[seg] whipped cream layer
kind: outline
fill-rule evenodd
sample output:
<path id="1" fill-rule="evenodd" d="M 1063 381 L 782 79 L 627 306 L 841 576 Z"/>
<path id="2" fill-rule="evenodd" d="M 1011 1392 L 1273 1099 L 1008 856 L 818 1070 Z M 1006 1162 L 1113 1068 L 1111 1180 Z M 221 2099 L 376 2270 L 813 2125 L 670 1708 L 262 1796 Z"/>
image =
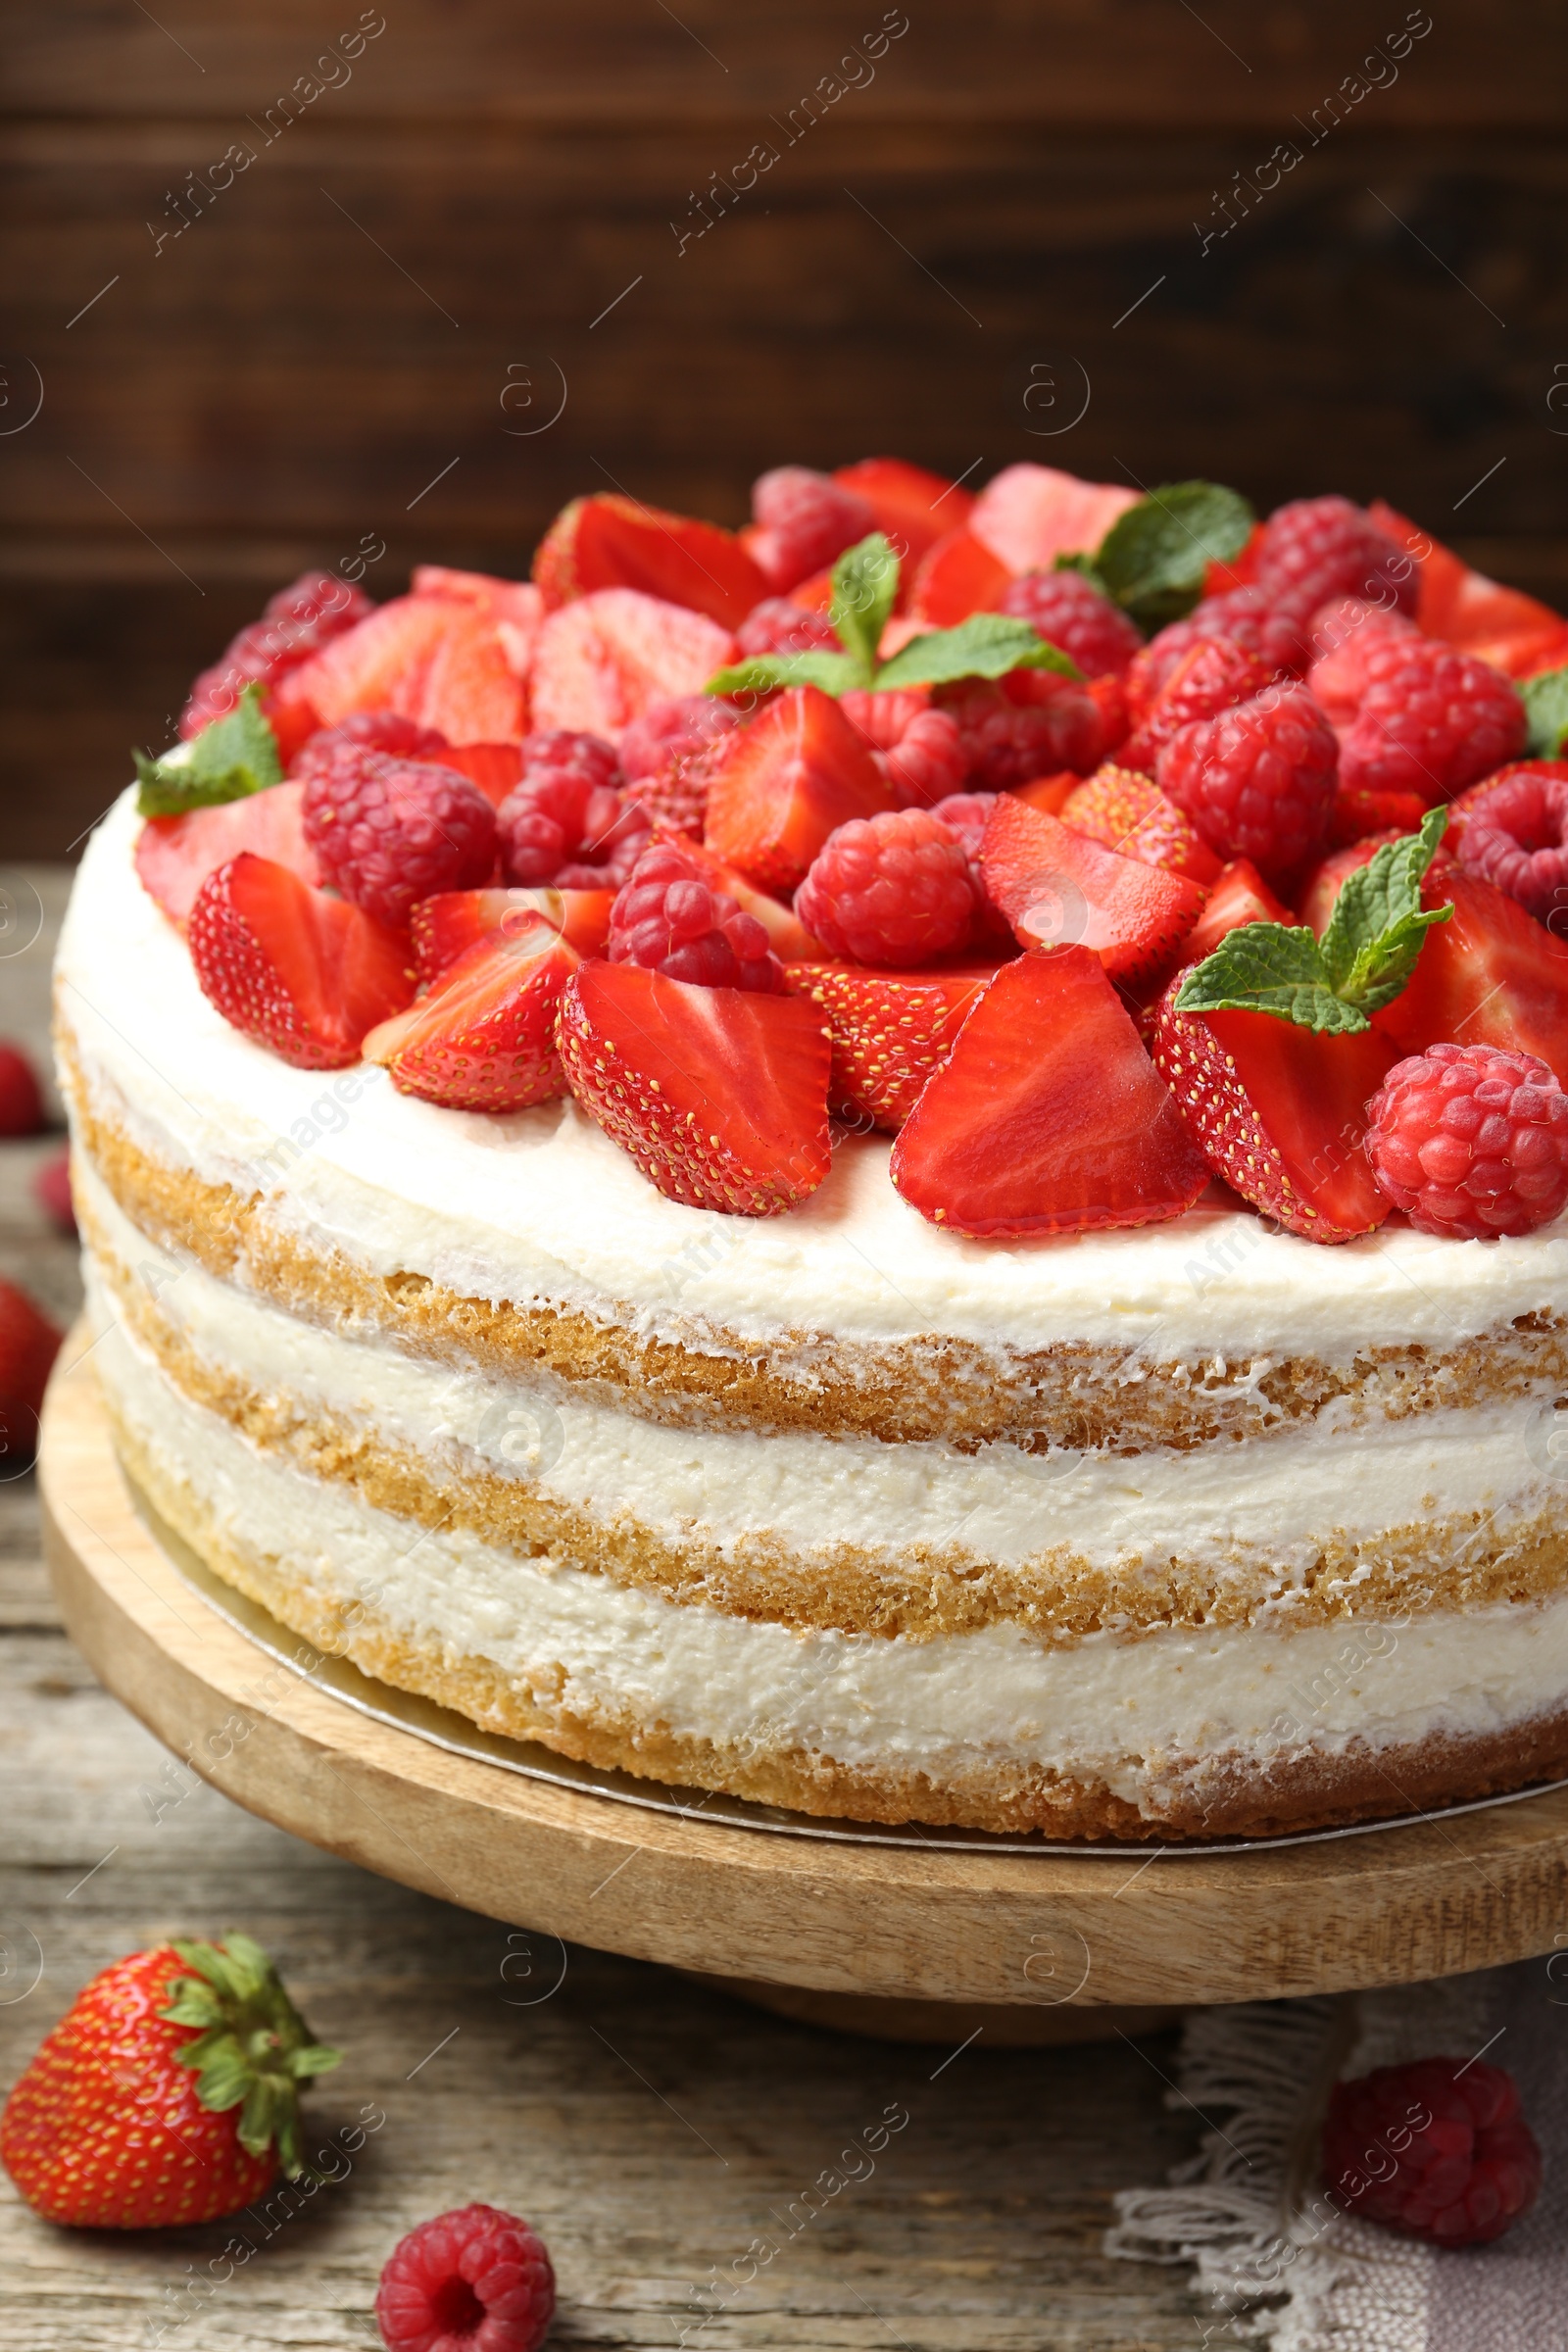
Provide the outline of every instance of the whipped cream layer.
<path id="1" fill-rule="evenodd" d="M 61 1012 L 75 1037 L 86 1082 L 152 1154 L 267 1200 L 273 1214 L 312 1249 L 338 1250 L 378 1276 L 413 1271 L 467 1297 L 581 1311 L 659 1338 L 763 1343 L 805 1333 L 871 1343 L 944 1336 L 1024 1351 L 1067 1342 L 1145 1350 L 1151 1360 L 1315 1358 L 1341 1364 L 1364 1348 L 1417 1342 L 1440 1351 L 1568 1299 L 1568 1218 L 1522 1240 L 1454 1245 L 1398 1227 L 1333 1250 L 1266 1229 L 1252 1213 L 1208 1200 L 1175 1222 L 1130 1231 L 1005 1244 L 969 1242 L 927 1225 L 892 1189 L 885 1139 L 846 1140 L 819 1193 L 785 1217 L 752 1221 L 666 1201 L 605 1135 L 566 1102 L 505 1117 L 455 1113 L 397 1095 L 381 1071 L 298 1072 L 231 1028 L 200 993 L 183 943 L 140 885 L 131 858 L 139 822 L 128 791 L 91 838 L 65 927 L 58 963 Z"/>
<path id="2" fill-rule="evenodd" d="M 78 1177 L 84 1215 L 124 1281 L 142 1288 L 200 1359 L 232 1375 L 244 1390 L 316 1408 L 462 1473 L 466 1458 L 606 1523 L 624 1513 L 673 1546 L 700 1543 L 731 1555 L 750 1540 L 824 1557 L 852 1546 L 869 1568 L 921 1550 L 1023 1568 L 1053 1552 L 1116 1574 L 1172 1554 L 1256 1586 L 1263 1568 L 1272 1609 L 1285 1609 L 1320 1562 L 1326 1535 L 1374 1544 L 1380 1533 L 1479 1513 L 1492 1549 L 1507 1544 L 1511 1525 L 1561 1502 L 1563 1491 L 1539 1441 L 1542 1404 L 1513 1401 L 1343 1428 L 1344 1407 L 1330 1406 L 1313 1422 L 1241 1445 L 1225 1438 L 1190 1450 L 1029 1453 L 1003 1442 L 968 1452 L 940 1442 L 895 1444 L 852 1436 L 670 1426 L 555 1383 L 464 1370 L 308 1323 L 148 1242 L 85 1168 Z M 113 1293 L 88 1265 L 95 1310 L 105 1324 L 120 1315 Z"/>
<path id="3" fill-rule="evenodd" d="M 434 1658 L 487 1660 L 518 1688 L 546 1690 L 586 1720 L 626 1721 L 747 1750 L 795 1749 L 871 1771 L 895 1764 L 942 1781 L 987 1764 L 1015 1763 L 1105 1783 L 1134 1804 L 1184 1759 L 1230 1757 L 1264 1768 L 1284 1754 L 1399 1746 L 1437 1735 L 1496 1734 L 1559 1708 L 1568 1690 L 1568 1598 L 1420 1616 L 1409 1624 L 1159 1630 L 1131 1641 L 1105 1633 L 1061 1651 L 1005 1623 L 923 1642 L 752 1622 L 585 1574 L 547 1558 L 521 1559 L 458 1527 L 428 1531 L 411 1547 L 408 1524 L 260 1451 L 220 1418 L 185 1399 L 121 1325 L 107 1325 L 93 1359 L 136 1442 L 233 1551 L 344 1609 L 359 1601 L 392 1632 Z"/>

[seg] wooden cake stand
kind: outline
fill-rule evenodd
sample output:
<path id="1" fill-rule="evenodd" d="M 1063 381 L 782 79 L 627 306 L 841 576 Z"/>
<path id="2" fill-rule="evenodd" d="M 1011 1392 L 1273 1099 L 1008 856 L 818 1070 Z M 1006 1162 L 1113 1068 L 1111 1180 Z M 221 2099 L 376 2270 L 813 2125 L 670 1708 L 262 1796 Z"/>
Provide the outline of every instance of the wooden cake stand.
<path id="1" fill-rule="evenodd" d="M 536 1781 L 368 1716 L 267 1653 L 200 1594 L 137 1512 L 114 1451 L 89 1356 L 57 1376 L 46 1404 L 40 1451 L 45 1546 L 68 1628 L 103 1683 L 167 1745 L 237 1803 L 310 1841 L 420 1890 L 535 1932 L 678 1967 L 798 2018 L 904 2038 L 958 2040 L 980 2024 L 993 2041 L 1070 2041 L 1165 2022 L 1181 2007 L 1388 1984 L 1495 1965 L 1550 1949 L 1568 1915 L 1568 1789 L 1367 1834 L 1239 1851 L 1130 1848 L 1125 1854 L 992 1851 L 973 1843 L 887 1844 L 767 1833 Z"/>

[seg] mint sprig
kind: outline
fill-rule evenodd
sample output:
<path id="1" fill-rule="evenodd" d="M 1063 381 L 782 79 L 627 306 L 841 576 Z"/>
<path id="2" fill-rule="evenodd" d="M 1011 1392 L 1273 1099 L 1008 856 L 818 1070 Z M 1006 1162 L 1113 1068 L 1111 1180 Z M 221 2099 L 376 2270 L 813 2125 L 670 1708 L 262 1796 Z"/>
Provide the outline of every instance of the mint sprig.
<path id="1" fill-rule="evenodd" d="M 283 781 L 283 769 L 274 735 L 261 709 L 261 688 L 254 683 L 244 687 L 233 711 L 208 725 L 177 755 L 151 759 L 138 751 L 132 754 L 139 785 L 137 808 L 142 816 L 169 815 L 244 797 Z"/>
<path id="2" fill-rule="evenodd" d="M 1446 826 L 1448 810 L 1438 808 L 1427 814 L 1418 833 L 1386 845 L 1344 882 L 1321 941 L 1306 927 L 1255 921 L 1239 928 L 1186 977 L 1176 999 L 1176 1011 L 1197 1013 L 1232 1009 L 1260 1011 L 1324 1034 L 1353 1034 L 1370 1028 L 1369 1015 L 1391 1003 L 1410 980 L 1428 929 L 1452 917 L 1452 905 L 1425 910 L 1420 904 L 1421 885 Z"/>
<path id="3" fill-rule="evenodd" d="M 1081 570 L 1148 632 L 1185 616 L 1200 598 L 1209 562 L 1227 562 L 1245 548 L 1255 518 L 1249 502 L 1225 486 L 1199 480 L 1158 487 L 1120 515 L 1092 556 L 1059 556 L 1055 567 Z"/>
<path id="4" fill-rule="evenodd" d="M 1568 668 L 1557 668 L 1522 682 L 1519 687 L 1527 714 L 1527 755 L 1535 758 L 1555 759 L 1562 756 L 1568 737 Z"/>
<path id="5" fill-rule="evenodd" d="M 994 680 L 1018 667 L 1047 668 L 1075 681 L 1083 675 L 1074 662 L 1024 620 L 995 612 L 975 613 L 954 628 L 914 637 L 884 664 L 877 658 L 881 636 L 896 600 L 900 574 L 899 559 L 883 533 L 873 533 L 841 556 L 833 569 L 833 595 L 828 617 L 844 652 L 823 649 L 795 655 L 761 656 L 723 668 L 708 681 L 706 692 L 718 695 L 756 694 L 783 686 L 812 685 L 836 697 L 856 689 L 885 690 L 976 677 Z"/>

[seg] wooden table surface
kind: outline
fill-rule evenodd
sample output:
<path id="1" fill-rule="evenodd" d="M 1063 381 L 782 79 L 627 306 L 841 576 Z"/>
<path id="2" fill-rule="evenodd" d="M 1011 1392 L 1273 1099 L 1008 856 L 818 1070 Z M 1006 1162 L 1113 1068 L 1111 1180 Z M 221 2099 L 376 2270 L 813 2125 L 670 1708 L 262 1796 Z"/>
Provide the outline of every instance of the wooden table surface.
<path id="1" fill-rule="evenodd" d="M 29 1474 L 0 1485 L 0 2082 L 7 2088 L 82 1982 L 117 1956 L 166 1936 L 244 1928 L 274 1953 L 317 2032 L 348 2053 L 308 2103 L 320 2142 L 368 2131 L 339 2180 L 294 2211 L 240 2223 L 253 2254 L 225 2255 L 233 2224 L 162 2233 L 61 2232 L 30 2215 L 0 2173 L 0 2342 L 21 2352 L 257 2352 L 376 2345 L 371 2306 L 380 2264 L 416 2221 L 477 2198 L 522 2213 L 548 2239 L 561 2284 L 555 2347 L 702 2345 L 703 2351 L 1147 2352 L 1193 2344 L 1196 2309 L 1176 2272 L 1107 2261 L 1099 2249 L 1115 2188 L 1152 2181 L 1195 2142 L 1196 2121 L 1164 2112 L 1172 2036 L 1051 2051 L 949 2051 L 846 2037 L 770 2017 L 655 1967 L 525 1935 L 377 1880 L 249 1816 L 185 1770 L 100 1689 L 61 1629 L 38 1552 L 34 1483 Z M 79 1298 L 73 1247 L 48 1232 L 27 1186 L 54 1139 L 0 1146 L 0 1268 L 68 1321 Z M 40 1050 L 49 921 L 33 950 L 0 964 L 0 1030 Z M 60 893 L 33 868 L 49 911 Z"/>

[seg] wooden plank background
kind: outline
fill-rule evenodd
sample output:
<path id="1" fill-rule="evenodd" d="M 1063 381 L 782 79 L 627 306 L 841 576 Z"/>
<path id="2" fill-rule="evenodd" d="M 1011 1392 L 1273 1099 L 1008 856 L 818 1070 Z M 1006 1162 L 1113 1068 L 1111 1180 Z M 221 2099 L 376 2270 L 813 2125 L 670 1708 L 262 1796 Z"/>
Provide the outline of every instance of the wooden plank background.
<path id="1" fill-rule="evenodd" d="M 264 0 L 63 0 L 2 10 L 5 375 L 0 422 L 0 857 L 65 855 L 123 778 L 125 745 L 165 738 L 191 674 L 294 568 L 385 542 L 366 584 L 393 594 L 420 555 L 518 571 L 551 514 L 572 491 L 618 482 L 647 499 L 738 520 L 759 468 L 894 450 L 956 472 L 1034 456 L 1097 477 L 1150 481 L 1202 471 L 1234 482 L 1263 506 L 1299 491 L 1382 492 L 1500 574 L 1568 604 L 1568 311 L 1560 231 L 1568 172 L 1557 132 L 1568 28 L 1557 7 L 1242 6 L 1238 0 L 989 0 L 965 10 L 833 0 L 595 0 L 591 3 Z M 760 144 L 778 160 L 743 191 L 736 171 Z M 253 158 L 225 188 L 212 167 L 248 147 Z"/>

